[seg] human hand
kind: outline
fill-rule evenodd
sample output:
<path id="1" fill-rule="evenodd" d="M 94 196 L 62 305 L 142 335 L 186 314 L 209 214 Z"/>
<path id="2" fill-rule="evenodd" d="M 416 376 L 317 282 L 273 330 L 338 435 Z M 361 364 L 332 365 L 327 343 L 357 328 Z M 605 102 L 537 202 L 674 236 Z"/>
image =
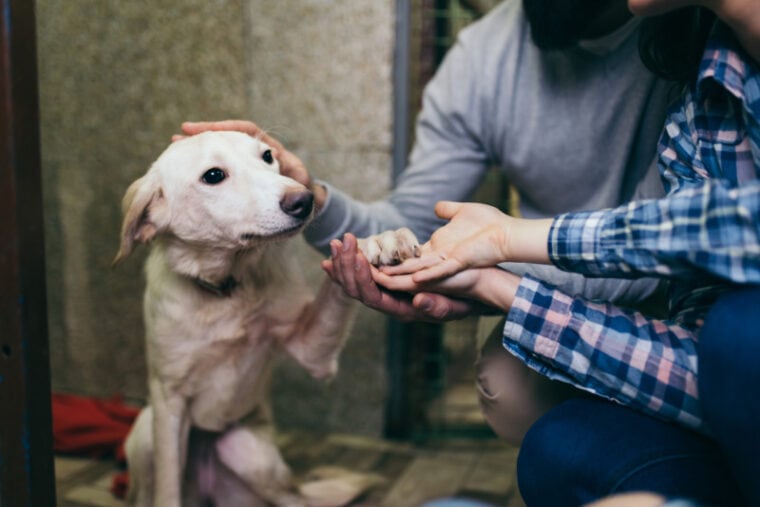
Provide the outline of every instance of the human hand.
<path id="1" fill-rule="evenodd" d="M 384 272 L 391 275 L 412 274 L 415 282 L 427 282 L 447 277 L 471 267 L 492 266 L 504 260 L 503 247 L 506 243 L 510 218 L 493 206 L 476 203 L 462 203 L 447 201 L 439 201 L 435 207 L 435 212 L 439 217 L 450 220 L 447 224 L 435 231 L 428 242 L 422 246 L 420 257 L 406 261 L 400 265 L 383 268 Z"/>
<path id="2" fill-rule="evenodd" d="M 380 270 L 373 270 L 372 274 L 374 282 L 388 291 L 411 293 L 429 292 L 476 302 L 483 311 L 472 313 L 490 314 L 499 311 L 508 312 L 511 308 L 521 280 L 519 276 L 497 267 L 471 268 L 458 272 L 451 276 L 427 282 L 418 282 L 414 280 L 415 273 L 410 274 L 390 275 Z"/>
<path id="3" fill-rule="evenodd" d="M 459 319 L 475 313 L 484 313 L 485 309 L 479 303 L 423 291 L 414 294 L 385 290 L 374 282 L 372 273 L 377 271 L 367 260 L 363 253 L 358 248 L 357 239 L 351 234 L 346 234 L 342 241 L 336 239 L 331 242 L 331 258 L 323 261 L 322 266 L 332 280 L 341 285 L 346 293 L 369 307 L 383 312 L 403 321 L 421 321 L 438 322 Z"/>
<path id="4" fill-rule="evenodd" d="M 527 220 L 514 218 L 503 213 L 493 206 L 477 203 L 462 203 L 441 201 L 436 204 L 435 213 L 450 222 L 435 231 L 428 242 L 421 247 L 421 254 L 418 258 L 408 260 L 397 266 L 386 267 L 381 270 L 390 275 L 411 274 L 414 282 L 421 283 L 442 279 L 471 268 L 488 267 L 507 261 L 548 263 L 547 239 L 552 220 Z"/>
<path id="5" fill-rule="evenodd" d="M 183 135 L 173 135 L 173 141 L 188 136 L 196 135 L 206 131 L 236 131 L 245 133 L 262 141 L 272 148 L 274 157 L 279 161 L 281 174 L 297 181 L 311 190 L 315 198 L 314 203 L 317 210 L 321 209 L 326 199 L 326 190 L 321 186 L 314 183 L 309 173 L 300 158 L 285 148 L 283 144 L 268 134 L 253 122 L 242 120 L 223 120 L 225 121 L 202 122 L 183 122 L 181 127 Z"/>

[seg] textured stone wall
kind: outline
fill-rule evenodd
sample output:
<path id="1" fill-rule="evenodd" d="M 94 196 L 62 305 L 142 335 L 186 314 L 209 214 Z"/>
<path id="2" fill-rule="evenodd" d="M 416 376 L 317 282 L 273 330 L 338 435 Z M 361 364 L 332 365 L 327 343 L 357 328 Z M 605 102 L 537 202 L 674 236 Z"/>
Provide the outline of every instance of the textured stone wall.
<path id="1" fill-rule="evenodd" d="M 282 140 L 302 158 L 314 176 L 331 181 L 358 198 L 368 200 L 380 197 L 387 191 L 390 180 L 391 126 L 391 69 L 393 45 L 393 0 L 277 0 L 253 0 L 248 3 L 250 34 L 249 61 L 251 75 L 249 93 L 252 119 Z M 385 395 L 385 318 L 363 308 L 343 356 L 338 376 L 328 384 L 317 385 L 301 370 L 287 362 L 275 379 L 275 399 L 275 412 L 283 422 L 299 426 L 371 433 L 380 433 Z M 299 250 L 315 287 L 324 276 L 318 266 L 321 256 L 308 247 Z"/>
<path id="2" fill-rule="evenodd" d="M 341 187 L 362 199 L 374 199 L 386 192 L 390 176 L 392 20 L 392 0 L 165 0 L 161 2 L 102 0 L 37 0 L 37 9 L 50 337 L 54 389 L 101 397 L 119 393 L 140 401 L 146 394 L 141 302 L 143 250 L 114 271 L 109 267 L 118 245 L 121 198 L 128 184 L 146 170 L 185 119 L 253 118 L 302 157 L 315 176 L 339 182 Z M 340 375 L 329 384 L 317 384 L 286 360 L 276 373 L 275 404 L 280 425 L 377 433 L 381 430 L 385 386 L 383 317 L 364 309 L 344 354 Z M 316 286 L 322 276 L 318 264 L 320 257 L 300 240 L 297 253 L 303 260 L 309 280 Z"/>

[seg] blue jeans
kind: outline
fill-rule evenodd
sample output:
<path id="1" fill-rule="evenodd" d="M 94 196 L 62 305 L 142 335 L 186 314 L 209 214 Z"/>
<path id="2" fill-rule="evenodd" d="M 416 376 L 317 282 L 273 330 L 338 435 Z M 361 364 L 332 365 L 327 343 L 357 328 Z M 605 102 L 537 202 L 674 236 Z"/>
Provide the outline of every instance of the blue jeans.
<path id="1" fill-rule="evenodd" d="M 649 491 L 668 497 L 679 497 L 693 499 L 707 506 L 740 506 L 743 502 L 736 497 L 737 488 L 715 442 L 696 433 L 601 399 L 578 398 L 562 403 L 540 418 L 527 433 L 520 450 L 517 468 L 519 488 L 527 507 L 576 507 L 612 494 L 635 491 Z"/>
<path id="2" fill-rule="evenodd" d="M 699 369 L 698 389 L 703 408 L 705 420 L 711 429 L 749 505 L 760 505 L 760 287 L 755 286 L 739 290 L 725 295 L 711 308 L 699 337 L 698 352 Z"/>
<path id="3" fill-rule="evenodd" d="M 690 498 L 708 506 L 760 505 L 760 367 L 760 288 L 747 288 L 723 296 L 709 312 L 699 338 L 699 391 L 705 419 L 714 433 L 714 438 L 707 438 L 691 431 L 600 399 L 582 398 L 567 401 L 552 409 L 534 424 L 525 436 L 518 461 L 518 484 L 528 507 L 555 506 L 576 506 L 615 493 L 644 490 L 670 497 Z"/>

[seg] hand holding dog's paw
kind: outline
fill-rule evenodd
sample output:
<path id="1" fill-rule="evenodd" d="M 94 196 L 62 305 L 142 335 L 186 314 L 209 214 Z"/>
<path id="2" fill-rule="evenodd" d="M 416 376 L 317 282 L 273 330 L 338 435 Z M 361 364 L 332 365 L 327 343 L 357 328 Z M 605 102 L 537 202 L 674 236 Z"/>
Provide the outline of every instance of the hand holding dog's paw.
<path id="1" fill-rule="evenodd" d="M 407 259 L 420 256 L 420 245 L 414 233 L 409 229 L 404 227 L 393 231 L 386 231 L 382 233 L 358 240 L 358 244 L 359 248 L 370 263 L 376 267 L 388 265 L 395 265 L 400 263 Z"/>

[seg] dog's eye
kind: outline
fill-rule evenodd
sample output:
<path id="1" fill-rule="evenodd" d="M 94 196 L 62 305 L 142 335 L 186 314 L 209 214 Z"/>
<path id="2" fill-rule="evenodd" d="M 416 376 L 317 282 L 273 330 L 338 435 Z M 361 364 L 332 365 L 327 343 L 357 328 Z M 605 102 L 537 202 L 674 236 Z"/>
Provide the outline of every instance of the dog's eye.
<path id="1" fill-rule="evenodd" d="M 262 159 L 268 164 L 272 164 L 274 160 L 271 150 L 268 149 L 262 153 Z"/>
<path id="2" fill-rule="evenodd" d="M 224 171 L 218 167 L 214 167 L 206 171 L 202 176 L 201 180 L 205 183 L 210 185 L 214 185 L 218 184 L 223 181 L 227 177 Z"/>

